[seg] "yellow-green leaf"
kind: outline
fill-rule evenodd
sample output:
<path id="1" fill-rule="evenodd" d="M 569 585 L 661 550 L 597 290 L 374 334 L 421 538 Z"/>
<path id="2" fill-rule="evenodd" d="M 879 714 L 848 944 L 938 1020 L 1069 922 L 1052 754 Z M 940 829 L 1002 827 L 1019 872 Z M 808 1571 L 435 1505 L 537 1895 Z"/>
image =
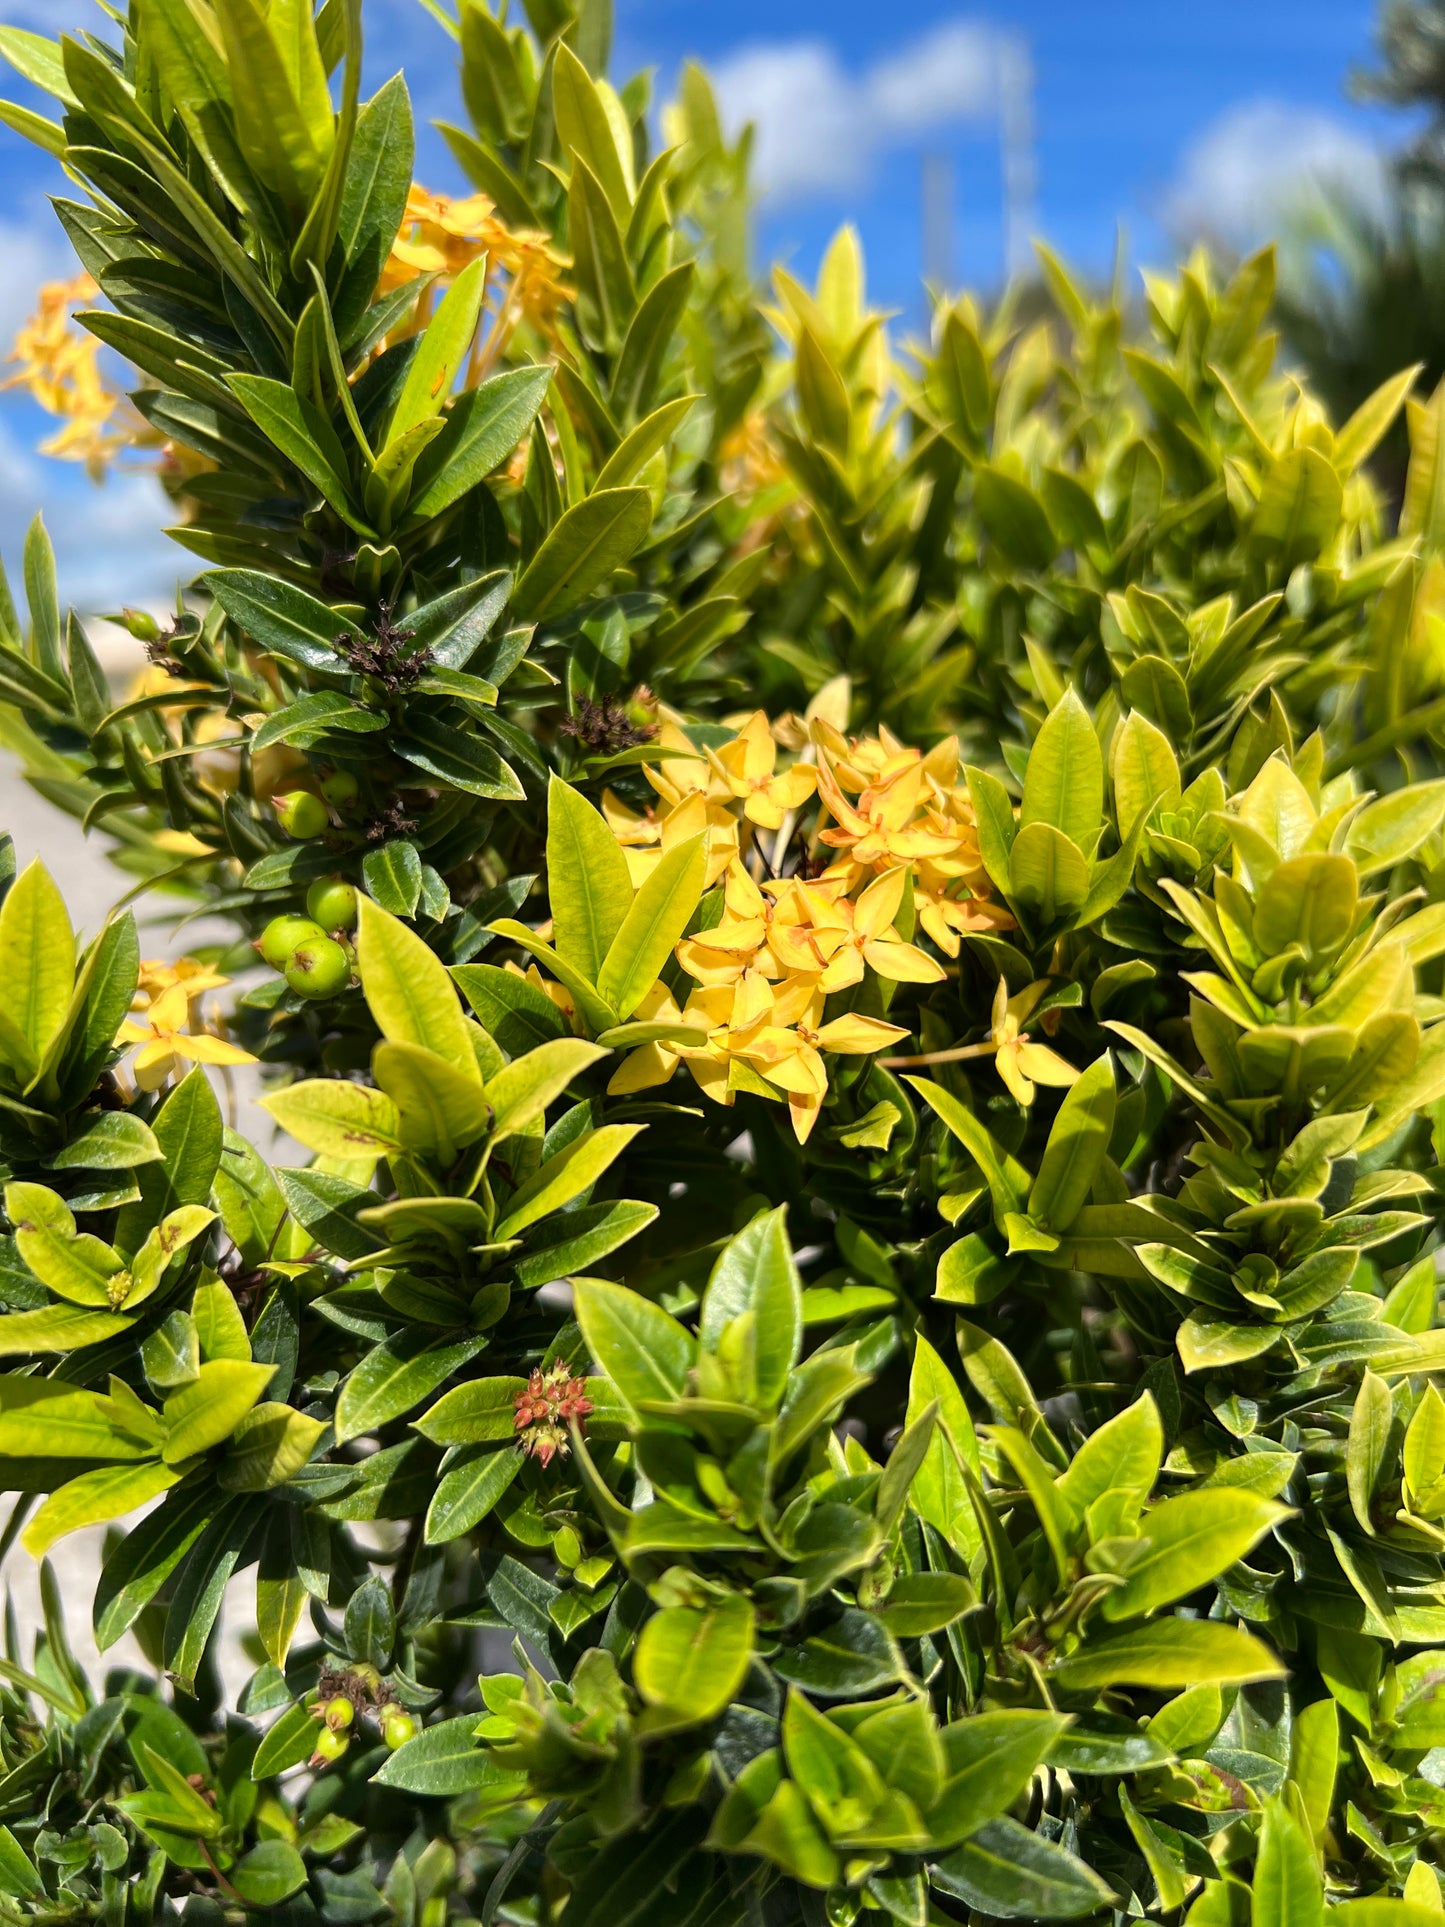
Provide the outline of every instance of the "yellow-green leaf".
<path id="1" fill-rule="evenodd" d="M 707 867 L 707 838 L 699 834 L 664 854 L 641 886 L 611 944 L 597 980 L 599 993 L 615 1008 L 620 1019 L 628 1018 L 659 978 L 695 912 L 703 890 Z"/>
<path id="2" fill-rule="evenodd" d="M 388 1041 L 420 1045 L 480 1082 L 471 1040 L 471 1029 L 445 967 L 423 940 L 399 920 L 363 896 L 359 901 L 357 951 L 364 996 L 381 1033 Z"/>

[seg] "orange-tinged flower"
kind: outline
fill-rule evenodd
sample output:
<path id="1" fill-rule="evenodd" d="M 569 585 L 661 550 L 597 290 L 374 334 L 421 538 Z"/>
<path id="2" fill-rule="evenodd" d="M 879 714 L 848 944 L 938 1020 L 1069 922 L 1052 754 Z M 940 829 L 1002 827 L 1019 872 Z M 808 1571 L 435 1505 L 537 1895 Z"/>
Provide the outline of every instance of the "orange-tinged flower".
<path id="1" fill-rule="evenodd" d="M 543 233 L 513 230 L 498 216 L 494 203 L 482 193 L 459 199 L 432 193 L 416 182 L 409 191 L 405 219 L 381 278 L 380 292 L 385 293 L 425 276 L 437 277 L 419 303 L 411 326 L 423 327 L 441 291 L 475 260 L 485 257 L 505 281 L 492 295 L 495 317 L 484 348 L 475 356 L 469 379 L 475 379 L 500 356 L 517 324 L 526 320 L 549 337 L 555 332 L 558 311 L 571 295 L 560 276 L 567 263 Z"/>
<path id="2" fill-rule="evenodd" d="M 783 988 L 774 998 L 772 1023 L 762 1026 L 741 1053 L 765 1079 L 787 1094 L 793 1127 L 799 1142 L 806 1141 L 817 1119 L 828 1086 L 822 1054 L 873 1055 L 907 1034 L 903 1027 L 853 1012 L 822 1023 L 823 992 L 799 979 Z"/>
<path id="3" fill-rule="evenodd" d="M 83 462 L 92 479 L 100 482 L 115 455 L 149 431 L 128 406 L 124 396 L 109 386 L 101 369 L 99 340 L 72 324 L 72 309 L 97 297 L 99 290 L 89 275 L 83 274 L 69 281 L 46 284 L 39 290 L 37 310 L 19 331 L 9 359 L 20 366 L 0 387 L 25 386 L 38 404 L 62 423 L 56 434 L 41 444 L 41 452 L 57 458 Z M 116 416 L 124 414 L 128 428 L 116 431 Z"/>
<path id="4" fill-rule="evenodd" d="M 799 762 L 775 774 L 777 747 L 765 713 L 759 710 L 747 720 L 734 741 L 708 753 L 709 761 L 734 797 L 742 801 L 747 819 L 762 828 L 778 830 L 788 812 L 796 809 L 813 794 L 818 782 L 815 767 Z"/>
<path id="5" fill-rule="evenodd" d="M 206 991 L 225 987 L 230 980 L 199 960 L 191 957 L 184 957 L 172 963 L 162 960 L 143 961 L 140 966 L 134 1008 L 155 1000 L 178 986 L 184 986 L 188 998 L 193 999 Z"/>
<path id="6" fill-rule="evenodd" d="M 820 984 L 825 993 L 842 989 L 863 980 L 865 963 L 880 976 L 894 982 L 932 983 L 942 980 L 946 974 L 941 966 L 918 947 L 904 940 L 894 926 L 908 880 L 907 868 L 899 866 L 874 879 L 854 903 L 844 898 L 837 906 L 843 924 Z"/>
<path id="7" fill-rule="evenodd" d="M 191 1064 L 233 1066 L 256 1062 L 251 1054 L 211 1032 L 187 1028 L 194 1021 L 187 981 L 182 978 L 153 999 L 139 1021 L 130 1018 L 121 1025 L 116 1041 L 140 1046 L 131 1063 L 137 1085 L 148 1092 L 158 1090 L 173 1073 L 178 1075 Z"/>
<path id="8" fill-rule="evenodd" d="M 626 1094 L 655 1087 L 669 1080 L 677 1068 L 679 1053 L 674 1045 L 662 1040 L 655 1040 L 637 1047 L 626 1055 L 613 1073 L 608 1085 L 609 1094 Z M 632 1015 L 631 1022 L 680 1024 L 688 1022 L 665 983 L 659 980 L 645 995 Z M 695 1026 L 699 1043 L 706 1035 L 699 1021 Z"/>
<path id="9" fill-rule="evenodd" d="M 668 753 L 655 765 L 647 763 L 643 770 L 644 777 L 664 803 L 673 807 L 699 792 L 708 802 L 723 805 L 731 803 L 733 791 L 727 778 L 715 770 L 705 752 L 699 751 L 686 734 L 674 714 L 663 709 L 655 747 Z"/>
<path id="10" fill-rule="evenodd" d="M 1036 1084 L 1066 1088 L 1077 1082 L 1080 1073 L 1049 1048 L 1024 1035 L 1024 1028 L 1049 986 L 1047 980 L 1034 981 L 1010 999 L 1006 981 L 1001 976 L 992 1009 L 991 1039 L 995 1047 L 995 1061 L 1000 1077 L 1016 1100 L 1025 1107 L 1033 1103 Z"/>
<path id="11" fill-rule="evenodd" d="M 922 759 L 914 752 L 911 758 L 891 759 L 877 782 L 862 789 L 855 804 L 850 803 L 826 766 L 819 770 L 818 791 L 836 823 L 819 834 L 821 843 L 847 853 L 852 882 L 873 870 L 950 854 L 955 838 L 914 824 L 923 791 Z"/>

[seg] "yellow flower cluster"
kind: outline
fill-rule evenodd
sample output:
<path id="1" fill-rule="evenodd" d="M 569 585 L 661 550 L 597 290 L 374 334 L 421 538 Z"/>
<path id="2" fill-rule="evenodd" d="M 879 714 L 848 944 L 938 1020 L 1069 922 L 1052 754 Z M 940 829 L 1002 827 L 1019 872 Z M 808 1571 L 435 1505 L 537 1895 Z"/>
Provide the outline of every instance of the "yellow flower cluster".
<path id="1" fill-rule="evenodd" d="M 172 1075 L 183 1075 L 194 1063 L 230 1067 L 255 1062 L 253 1056 L 207 1028 L 199 1009 L 199 998 L 207 991 L 224 987 L 230 980 L 190 957 L 173 964 L 153 960 L 142 964 L 133 1009 L 139 1015 L 122 1023 L 116 1043 L 139 1045 L 130 1068 L 140 1090 L 158 1090 Z"/>
<path id="2" fill-rule="evenodd" d="M 405 219 L 383 274 L 379 292 L 384 294 L 422 276 L 436 277 L 421 297 L 407 333 L 423 327 L 442 291 L 472 261 L 483 256 L 505 280 L 491 293 L 492 327 L 475 348 L 468 381 L 476 381 L 500 358 L 517 326 L 526 321 L 548 340 L 555 335 L 558 311 L 571 294 L 560 277 L 567 264 L 544 233 L 512 230 L 501 220 L 488 196 L 478 194 L 460 200 L 435 194 L 415 182 L 409 193 Z"/>
<path id="3" fill-rule="evenodd" d="M 72 280 L 47 284 L 39 290 L 37 310 L 21 328 L 9 358 L 19 369 L 0 386 L 27 388 L 34 399 L 62 424 L 58 432 L 40 445 L 41 452 L 60 459 L 83 462 L 94 481 L 102 479 L 113 457 L 133 439 L 128 432 L 116 432 L 115 417 L 125 407 L 124 397 L 108 386 L 100 365 L 100 342 L 73 324 L 72 310 L 98 296 L 97 284 L 84 273 Z"/>
<path id="4" fill-rule="evenodd" d="M 989 899 L 967 794 L 959 780 L 957 743 L 951 740 L 925 756 L 888 735 L 852 741 L 822 713 L 772 728 L 761 710 L 745 720 L 730 743 L 698 753 L 677 718 L 665 717 L 658 734 L 658 764 L 643 767 L 658 802 L 644 814 L 632 811 L 609 790 L 602 811 L 624 851 L 636 886 L 668 850 L 701 833 L 709 835 L 709 884 L 723 883 L 721 918 L 679 945 L 676 959 L 694 985 L 681 1005 L 660 980 L 636 1014 L 637 1020 L 696 1027 L 699 1040 L 645 1043 L 625 1057 L 609 1084 L 613 1093 L 635 1092 L 665 1083 L 684 1062 L 704 1095 L 728 1105 L 740 1088 L 787 1102 L 798 1141 L 808 1139 L 827 1092 L 825 1055 L 874 1055 L 907 1033 L 880 1017 L 851 1011 L 824 1022 L 825 998 L 863 983 L 868 972 L 888 983 L 936 983 L 945 967 L 910 940 L 915 918 L 946 956 L 957 956 L 963 931 L 1007 928 L 1007 911 Z M 789 849 L 808 805 L 813 825 L 787 875 Z M 778 768 L 779 735 L 802 749 L 799 760 Z"/>

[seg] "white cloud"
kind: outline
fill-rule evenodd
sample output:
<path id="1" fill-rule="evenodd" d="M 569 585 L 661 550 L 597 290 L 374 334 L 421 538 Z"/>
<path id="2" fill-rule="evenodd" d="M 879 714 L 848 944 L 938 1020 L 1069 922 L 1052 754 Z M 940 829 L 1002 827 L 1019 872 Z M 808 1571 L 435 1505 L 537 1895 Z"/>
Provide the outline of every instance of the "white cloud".
<path id="1" fill-rule="evenodd" d="M 1010 43 L 982 22 L 949 21 L 857 74 L 847 71 L 833 46 L 819 39 L 746 45 L 713 67 L 712 76 L 725 119 L 734 130 L 751 121 L 756 129 L 755 163 L 759 182 L 778 202 L 859 187 L 882 152 L 913 144 L 920 136 L 942 128 L 993 120 L 998 96 L 1000 55 Z"/>
<path id="2" fill-rule="evenodd" d="M 1386 199 L 1386 164 L 1378 149 L 1359 132 L 1328 113 L 1266 99 L 1241 104 L 1220 117 L 1186 150 L 1179 174 L 1167 194 L 1163 210 L 1165 224 L 1182 239 L 1206 238 L 1241 249 L 1273 237 L 1282 222 L 1306 213 L 1326 195 L 1345 197 L 1366 212 L 1382 212 Z"/>

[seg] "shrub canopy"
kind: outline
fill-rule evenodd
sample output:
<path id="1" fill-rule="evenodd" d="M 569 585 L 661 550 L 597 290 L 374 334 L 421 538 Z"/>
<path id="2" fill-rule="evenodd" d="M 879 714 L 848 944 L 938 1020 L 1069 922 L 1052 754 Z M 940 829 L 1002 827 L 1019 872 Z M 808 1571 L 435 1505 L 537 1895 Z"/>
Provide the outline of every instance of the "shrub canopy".
<path id="1" fill-rule="evenodd" d="M 79 287 L 51 291 L 24 350 L 71 453 L 155 461 L 199 573 L 167 626 L 130 612 L 151 668 L 117 701 L 33 528 L 24 555 L 26 618 L 0 597 L 2 733 L 40 791 L 112 841 L 131 889 L 86 941 L 41 866 L 4 876 L 0 1029 L 0 1478 L 27 1551 L 113 1520 L 92 1615 L 102 1650 L 133 1633 L 150 1668 L 84 1676 L 46 1563 L 43 1624 L 0 1659 L 0 1916 L 22 1920 L 514 1923 L 516 1927 L 933 1927 L 952 1920 L 1174 1919 L 1225 1927 L 1420 1927 L 1439 1919 L 1445 1695 L 1445 1342 L 1437 1325 L 1437 1132 L 1445 1096 L 1445 404 L 1400 373 L 1340 426 L 1274 360 L 1271 257 L 1146 280 L 1142 317 L 1042 260 L 1046 302 L 938 302 L 927 341 L 895 345 L 845 231 L 810 290 L 780 271 L 764 307 L 747 264 L 748 139 L 728 145 L 703 74 L 686 70 L 655 149 L 647 82 L 608 83 L 606 5 L 528 0 L 525 21 L 432 5 L 457 42 L 465 123 L 442 129 L 475 193 L 447 200 L 413 182 L 411 101 L 400 76 L 362 101 L 359 0 L 130 0 L 109 39 L 0 29 L 0 51 L 61 113 L 0 112 L 64 162 L 76 196 L 56 204 L 98 302 L 66 333 Z M 144 961 L 129 901 L 159 891 L 233 933 L 175 965 Z M 278 1164 L 227 1124 L 215 1082 L 259 1059 Z M 1414 453 L 1393 533 L 1365 464 L 1404 409 Z M 215 1656 L 226 1613 L 255 1670 L 228 1706 Z M 256 967 L 224 1015 L 211 995 Z"/>

